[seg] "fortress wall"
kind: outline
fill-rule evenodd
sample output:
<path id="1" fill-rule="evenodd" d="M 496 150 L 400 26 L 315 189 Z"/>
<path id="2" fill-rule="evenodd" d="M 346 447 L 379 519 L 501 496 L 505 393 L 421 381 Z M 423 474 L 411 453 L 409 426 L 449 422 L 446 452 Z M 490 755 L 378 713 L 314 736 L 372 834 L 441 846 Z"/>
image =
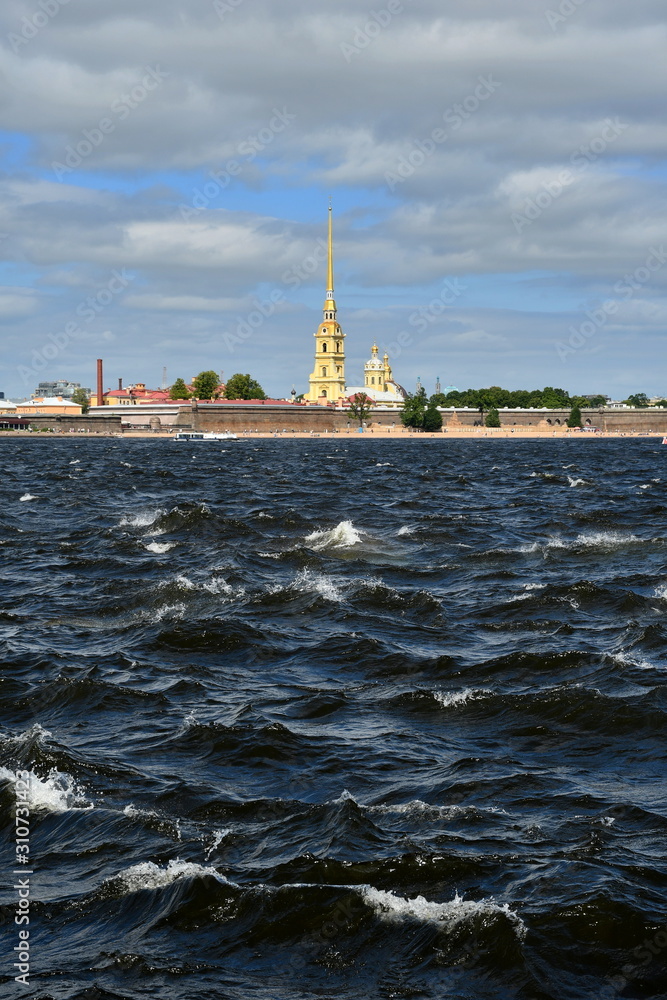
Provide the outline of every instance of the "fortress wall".
<path id="1" fill-rule="evenodd" d="M 109 416 L 91 416 L 87 415 L 77 416 L 60 415 L 39 417 L 30 415 L 28 419 L 31 427 L 39 429 L 44 428 L 59 433 L 67 433 L 120 434 L 122 430 L 120 416 L 113 415 Z"/>
<path id="2" fill-rule="evenodd" d="M 314 432 L 332 432 L 337 426 L 337 413 L 333 408 L 312 406 L 308 407 L 287 405 L 283 406 L 243 405 L 217 405 L 213 404 L 193 409 L 190 416 L 184 411 L 178 426 L 185 426 L 187 420 L 195 430 L 206 431 L 229 431 L 234 433 L 251 432 L 272 433 L 277 431 Z"/>
<path id="3" fill-rule="evenodd" d="M 131 412 L 110 414 L 94 413 L 83 416 L 57 416 L 29 417 L 32 427 L 51 429 L 58 433 L 70 432 L 116 434 L 129 429 L 129 423 L 146 431 L 166 429 L 190 429 L 203 431 L 260 432 L 330 433 L 358 429 L 358 423 L 346 412 L 332 407 L 276 405 L 214 405 L 176 407 L 169 414 L 158 413 L 151 407 L 132 407 Z M 612 433 L 648 433 L 667 435 L 667 408 L 607 410 L 582 409 L 582 424 Z M 502 428 L 524 428 L 542 432 L 566 428 L 570 409 L 546 411 L 515 410 L 499 411 Z M 442 410 L 443 427 L 451 431 L 470 429 L 479 424 L 481 416 L 477 410 Z M 369 429 L 401 427 L 400 411 L 374 412 L 366 423 Z"/>

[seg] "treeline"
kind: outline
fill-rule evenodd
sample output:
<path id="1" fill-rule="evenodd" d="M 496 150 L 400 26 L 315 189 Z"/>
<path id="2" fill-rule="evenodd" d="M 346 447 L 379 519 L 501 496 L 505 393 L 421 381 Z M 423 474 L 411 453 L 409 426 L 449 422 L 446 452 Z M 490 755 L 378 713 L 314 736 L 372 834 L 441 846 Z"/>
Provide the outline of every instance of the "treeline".
<path id="1" fill-rule="evenodd" d="M 464 391 L 451 391 L 446 394 L 436 393 L 430 397 L 430 401 L 434 406 L 451 407 L 468 407 L 476 409 L 529 408 L 570 409 L 575 406 L 582 407 L 594 407 L 605 406 L 606 396 L 602 395 L 592 396 L 572 396 L 562 388 L 546 387 L 541 390 L 507 390 L 495 385 L 488 388 L 476 389 L 468 389 Z"/>
<path id="2" fill-rule="evenodd" d="M 223 398 L 228 399 L 265 400 L 267 397 L 260 384 L 248 374 L 237 373 L 231 376 L 224 385 L 220 384 L 219 374 L 211 369 L 199 373 L 194 379 L 191 386 L 187 386 L 182 378 L 177 378 L 170 390 L 170 399 L 175 400 L 186 400 L 193 397 L 203 400 L 209 400 Z"/>

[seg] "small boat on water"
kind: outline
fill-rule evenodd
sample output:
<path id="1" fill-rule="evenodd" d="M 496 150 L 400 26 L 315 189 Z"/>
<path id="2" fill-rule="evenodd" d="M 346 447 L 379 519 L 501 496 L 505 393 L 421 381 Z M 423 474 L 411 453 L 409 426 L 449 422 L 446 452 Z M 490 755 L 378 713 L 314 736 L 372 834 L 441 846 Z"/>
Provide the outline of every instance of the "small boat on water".
<path id="1" fill-rule="evenodd" d="M 216 433 L 212 432 L 178 432 L 173 439 L 174 441 L 195 443 L 204 442 L 216 442 L 233 440 L 237 439 L 236 435 L 229 432 Z"/>

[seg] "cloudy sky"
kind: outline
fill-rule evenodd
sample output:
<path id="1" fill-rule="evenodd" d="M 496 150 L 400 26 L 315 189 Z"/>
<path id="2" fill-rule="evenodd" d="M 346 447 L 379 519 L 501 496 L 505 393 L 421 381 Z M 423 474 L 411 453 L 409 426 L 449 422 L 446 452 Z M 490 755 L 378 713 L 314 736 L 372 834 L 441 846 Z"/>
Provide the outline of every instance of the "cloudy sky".
<path id="1" fill-rule="evenodd" d="M 445 386 L 564 387 L 574 392 L 667 393 L 667 201 L 665 191 L 667 27 L 663 0 L 383 0 L 367 5 L 357 0 L 3 0 L 0 10 L 0 227 L 2 348 L 0 387 L 8 395 L 28 395 L 41 378 L 68 377 L 92 386 L 96 357 L 105 358 L 106 385 L 140 380 L 157 387 L 166 365 L 169 382 L 204 369 L 251 372 L 273 396 L 306 389 L 326 275 L 322 252 L 329 196 L 335 212 L 339 318 L 347 335 L 348 382 L 357 383 L 374 339 L 390 353 L 400 382 L 412 389 L 419 375 L 430 392 L 438 375 Z"/>

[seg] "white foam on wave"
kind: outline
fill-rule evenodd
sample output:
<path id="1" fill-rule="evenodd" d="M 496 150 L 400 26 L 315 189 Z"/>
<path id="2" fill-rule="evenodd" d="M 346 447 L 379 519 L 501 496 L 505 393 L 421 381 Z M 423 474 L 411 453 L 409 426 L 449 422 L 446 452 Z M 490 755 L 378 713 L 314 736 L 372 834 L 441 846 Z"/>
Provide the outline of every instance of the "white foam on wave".
<path id="1" fill-rule="evenodd" d="M 166 887 L 179 879 L 206 876 L 211 876 L 223 884 L 235 885 L 230 882 L 213 867 L 206 867 L 196 863 L 187 862 L 177 859 L 170 861 L 164 869 L 153 862 L 141 862 L 120 873 L 112 879 L 105 879 L 105 883 L 119 881 L 127 894 L 147 889 L 151 890 Z"/>
<path id="2" fill-rule="evenodd" d="M 315 593 L 332 602 L 339 603 L 343 601 L 343 594 L 341 588 L 331 577 L 306 569 L 298 572 L 293 581 L 286 586 L 279 584 L 269 588 L 269 593 L 276 594 L 287 592 L 310 593 Z"/>
<path id="3" fill-rule="evenodd" d="M 136 807 L 131 803 L 124 807 L 123 812 L 126 817 L 130 819 L 139 819 L 145 817 L 159 819 L 158 813 L 153 810 L 147 810 L 137 807 Z"/>
<path id="4" fill-rule="evenodd" d="M 162 507 L 156 510 L 140 512 L 135 514 L 122 516 L 120 526 L 125 527 L 146 528 L 150 527 L 162 516 L 166 513 Z"/>
<path id="5" fill-rule="evenodd" d="M 161 829 L 169 830 L 171 835 L 178 841 L 182 843 L 181 822 L 180 818 L 172 819 L 161 814 L 154 810 L 139 808 L 130 803 L 123 809 L 123 813 L 129 820 L 148 820 L 158 823 Z"/>
<path id="6" fill-rule="evenodd" d="M 182 603 L 175 604 L 166 604 L 157 608 L 152 613 L 148 613 L 148 617 L 153 618 L 158 621 L 162 621 L 166 618 L 174 618 L 179 619 L 183 618 L 186 613 L 186 606 Z"/>
<path id="7" fill-rule="evenodd" d="M 612 826 L 616 822 L 615 817 L 607 816 L 602 816 L 597 822 L 601 825 L 608 828 Z"/>
<path id="8" fill-rule="evenodd" d="M 42 811 L 60 813 L 78 809 L 88 810 L 93 808 L 92 804 L 86 800 L 82 790 L 70 775 L 52 769 L 46 778 L 41 778 L 30 770 L 28 785 L 28 806 L 33 811 Z M 0 779 L 16 782 L 16 774 L 4 767 L 0 767 Z"/>
<path id="9" fill-rule="evenodd" d="M 76 465 L 80 464 L 80 460 L 76 459 L 78 460 L 73 460 L 68 463 L 71 465 Z"/>
<path id="10" fill-rule="evenodd" d="M 202 589 L 210 593 L 220 595 L 231 596 L 234 592 L 233 587 L 221 576 L 217 575 L 213 575 L 210 580 L 203 583 L 202 585 Z M 241 589 L 238 594 L 242 595 L 245 592 Z"/>
<path id="11" fill-rule="evenodd" d="M 628 666 L 643 670 L 656 670 L 661 668 L 647 660 L 634 657 L 626 653 L 617 653 L 611 655 L 614 662 L 622 666 Z"/>
<path id="12" fill-rule="evenodd" d="M 11 744 L 24 744 L 34 742 L 43 743 L 46 738 L 52 737 L 52 732 L 45 729 L 40 723 L 36 723 L 24 732 L 16 735 L 3 738 L 3 741 Z"/>
<path id="13" fill-rule="evenodd" d="M 523 593 L 514 596 L 510 598 L 510 603 L 522 601 L 530 599 L 534 592 L 542 590 L 546 588 L 546 584 L 536 583 L 523 584 Z"/>
<path id="14" fill-rule="evenodd" d="M 27 502 L 38 499 L 37 497 L 29 493 L 26 493 L 20 497 L 20 502 Z"/>
<path id="15" fill-rule="evenodd" d="M 421 800 L 412 800 L 405 803 L 376 805 L 368 807 L 368 812 L 380 815 L 414 816 L 429 819 L 451 819 L 462 818 L 468 815 L 476 815 L 478 811 L 474 806 L 446 805 L 440 806 L 427 803 Z"/>
<path id="16" fill-rule="evenodd" d="M 487 689 L 464 689 L 466 690 L 455 692 L 434 692 L 434 696 L 439 703 L 444 707 L 450 707 L 467 703 L 467 702 L 477 700 L 493 693 Z"/>
<path id="17" fill-rule="evenodd" d="M 508 904 L 500 905 L 492 898 L 476 901 L 465 900 L 457 894 L 452 901 L 443 903 L 434 903 L 421 896 L 409 899 L 368 886 L 360 887 L 363 900 L 386 922 L 399 922 L 409 918 L 424 923 L 435 923 L 449 928 L 475 917 L 503 916 L 512 924 L 520 939 L 525 938 L 526 928 L 520 917 L 510 909 Z"/>
<path id="18" fill-rule="evenodd" d="M 541 542 L 528 543 L 519 547 L 515 551 L 528 554 L 542 551 L 555 550 L 597 549 L 604 550 L 609 550 L 630 545 L 643 544 L 644 540 L 638 536 L 611 531 L 604 531 L 587 534 L 581 534 L 571 541 L 557 537 L 553 537 Z"/>
<path id="19" fill-rule="evenodd" d="M 176 543 L 171 543 L 167 542 L 161 543 L 153 541 L 144 546 L 147 550 L 156 554 L 165 554 L 175 547 Z"/>
<path id="20" fill-rule="evenodd" d="M 305 540 L 314 550 L 319 551 L 330 548 L 336 549 L 352 547 L 362 542 L 361 536 L 351 521 L 347 520 L 341 522 L 332 529 L 316 531 L 308 535 Z"/>
<path id="21" fill-rule="evenodd" d="M 213 840 L 211 844 L 207 849 L 205 853 L 205 860 L 208 861 L 213 853 L 215 852 L 225 838 L 232 833 L 231 828 L 224 828 L 226 829 L 213 831 Z"/>
<path id="22" fill-rule="evenodd" d="M 583 478 L 573 477 L 568 475 L 567 477 L 571 488 L 574 487 L 586 486 L 589 485 Z"/>
<path id="23" fill-rule="evenodd" d="M 417 530 L 416 526 L 406 525 L 408 526 L 403 526 L 398 530 L 397 534 L 399 537 L 408 536 L 412 534 Z"/>
<path id="24" fill-rule="evenodd" d="M 328 600 L 335 603 L 340 603 L 343 599 L 342 590 L 328 575 L 316 573 L 306 569 L 298 573 L 291 587 L 301 591 L 305 590 L 312 593 L 316 593 Z"/>
<path id="25" fill-rule="evenodd" d="M 180 574 L 175 577 L 162 581 L 159 586 L 163 589 L 171 586 L 175 586 L 180 589 L 188 592 L 197 591 L 202 591 L 217 595 L 231 596 L 234 592 L 233 588 L 221 575 L 213 574 L 209 580 L 197 581 L 193 580 L 183 574 Z M 242 588 L 237 592 L 241 597 L 245 592 Z"/>
<path id="26" fill-rule="evenodd" d="M 356 799 L 347 789 L 343 789 L 342 793 L 338 798 L 331 801 L 331 804 L 336 804 L 334 805 L 342 804 L 349 801 L 359 806 L 362 805 Z"/>

